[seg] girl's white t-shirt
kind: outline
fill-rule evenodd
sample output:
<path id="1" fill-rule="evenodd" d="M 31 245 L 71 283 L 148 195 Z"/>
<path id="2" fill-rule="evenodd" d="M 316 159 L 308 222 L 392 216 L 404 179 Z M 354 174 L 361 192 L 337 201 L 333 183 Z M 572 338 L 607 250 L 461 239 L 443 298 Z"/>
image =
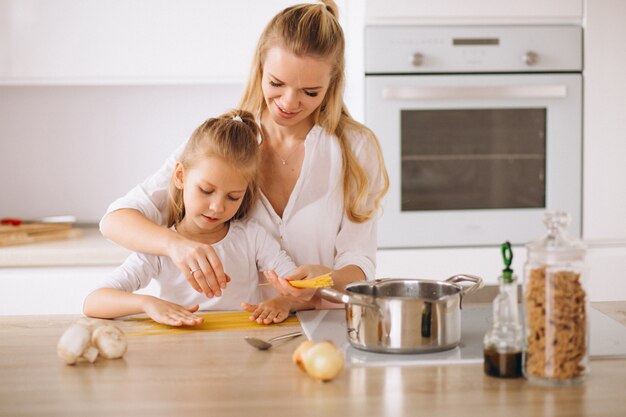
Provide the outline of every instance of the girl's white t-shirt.
<path id="1" fill-rule="evenodd" d="M 298 265 L 317 264 L 337 269 L 354 264 L 363 271 L 367 279 L 374 279 L 375 271 L 377 215 L 362 223 L 356 223 L 349 220 L 345 212 L 343 198 L 342 152 L 337 137 L 328 133 L 320 125 L 315 125 L 309 132 L 304 142 L 305 154 L 300 174 L 281 219 L 263 194 L 250 215 L 274 237 Z M 168 216 L 167 200 L 169 183 L 174 167 L 184 148 L 183 143 L 166 161 L 158 171 L 109 206 L 106 213 L 125 208 L 136 209 L 157 224 L 166 224 Z M 355 156 L 368 175 L 370 187 L 370 208 L 375 197 L 382 187 L 383 181 L 375 143 L 360 134 L 351 134 L 349 138 L 349 144 Z"/>
<path id="2" fill-rule="evenodd" d="M 212 245 L 223 264 L 224 269 L 231 279 L 221 296 L 210 299 L 194 290 L 177 267 L 169 257 L 135 253 L 130 255 L 125 262 L 101 283 L 99 288 L 113 288 L 128 292 L 134 292 L 147 286 L 152 280 L 156 280 L 160 287 L 160 298 L 184 306 L 200 305 L 200 310 L 241 310 L 240 302 L 256 304 L 266 298 L 258 286 L 260 281 L 258 271 L 275 270 L 280 277 L 294 272 L 296 266 L 279 244 L 266 230 L 253 220 L 231 222 L 227 235 L 220 241 Z"/>

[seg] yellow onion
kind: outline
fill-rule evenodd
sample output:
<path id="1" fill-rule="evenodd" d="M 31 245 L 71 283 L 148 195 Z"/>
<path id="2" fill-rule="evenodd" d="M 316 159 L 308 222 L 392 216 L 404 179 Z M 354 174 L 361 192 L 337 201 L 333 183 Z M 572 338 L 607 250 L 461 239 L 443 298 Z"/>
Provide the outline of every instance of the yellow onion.
<path id="1" fill-rule="evenodd" d="M 309 347 L 302 352 L 302 356 L 304 368 L 308 375 L 314 379 L 325 382 L 330 380 L 337 376 L 343 368 L 344 362 L 344 357 L 342 352 L 330 341 L 323 341 Z"/>
<path id="2" fill-rule="evenodd" d="M 311 340 L 306 340 L 299 345 L 294 352 L 292 356 L 292 361 L 303 371 L 305 371 L 303 361 L 303 353 L 311 347 L 316 343 Z"/>

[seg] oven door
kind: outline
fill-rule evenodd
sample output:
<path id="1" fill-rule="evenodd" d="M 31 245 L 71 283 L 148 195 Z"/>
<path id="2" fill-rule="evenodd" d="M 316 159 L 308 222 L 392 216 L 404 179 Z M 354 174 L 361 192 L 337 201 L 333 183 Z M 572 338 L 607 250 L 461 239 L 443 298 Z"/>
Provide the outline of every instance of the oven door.
<path id="1" fill-rule="evenodd" d="M 499 244 L 507 240 L 516 245 L 539 238 L 545 229 L 542 223 L 544 210 L 566 210 L 571 216 L 570 233 L 581 236 L 581 74 L 522 74 L 518 75 L 472 74 L 467 75 L 366 75 L 366 123 L 379 137 L 390 178 L 390 189 L 385 202 L 384 214 L 379 223 L 379 247 L 429 247 L 486 245 Z"/>

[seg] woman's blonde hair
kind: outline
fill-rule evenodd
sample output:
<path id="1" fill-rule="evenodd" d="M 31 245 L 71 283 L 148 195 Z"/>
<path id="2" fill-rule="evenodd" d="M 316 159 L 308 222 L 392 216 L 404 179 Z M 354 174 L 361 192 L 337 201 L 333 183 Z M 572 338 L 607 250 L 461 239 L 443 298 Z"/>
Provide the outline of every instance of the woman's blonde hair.
<path id="1" fill-rule="evenodd" d="M 243 218 L 248 214 L 258 197 L 258 187 L 257 176 L 260 154 L 258 143 L 260 129 L 251 113 L 243 110 L 233 110 L 217 117 L 208 119 L 194 130 L 179 160 L 185 170 L 189 169 L 200 160 L 209 157 L 217 157 L 227 162 L 238 170 L 248 182 L 247 188 L 241 205 L 232 219 L 235 220 Z M 168 227 L 179 224 L 185 216 L 185 210 L 183 198 L 183 190 L 176 187 L 174 177 L 175 171 L 170 182 L 168 203 L 169 211 Z"/>
<path id="2" fill-rule="evenodd" d="M 379 142 L 372 131 L 352 118 L 348 112 L 343 100 L 345 60 L 344 55 L 345 44 L 343 32 L 338 20 L 337 5 L 331 0 L 327 0 L 316 4 L 301 4 L 286 8 L 275 16 L 265 28 L 259 40 L 253 60 L 250 76 L 239 106 L 243 109 L 255 113 L 266 109 L 262 88 L 263 67 L 267 53 L 270 49 L 277 46 L 285 49 L 297 56 L 311 56 L 326 60 L 333 66 L 329 86 L 323 101 L 313 114 L 315 123 L 323 127 L 327 132 L 336 136 L 341 146 L 343 166 L 344 206 L 350 220 L 356 222 L 364 222 L 374 215 L 389 187 L 389 182 Z M 375 145 L 383 182 L 382 186 L 374 191 L 374 207 L 368 206 L 370 184 L 367 174 L 352 152 L 347 136 L 355 133 L 363 136 Z"/>

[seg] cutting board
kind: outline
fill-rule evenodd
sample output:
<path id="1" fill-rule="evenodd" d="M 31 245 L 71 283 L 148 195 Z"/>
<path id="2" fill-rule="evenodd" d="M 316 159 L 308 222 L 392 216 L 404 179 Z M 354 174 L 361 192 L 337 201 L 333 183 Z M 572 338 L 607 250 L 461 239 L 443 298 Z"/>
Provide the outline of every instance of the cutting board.
<path id="1" fill-rule="evenodd" d="M 11 225 L 0 225 L 0 247 L 7 246 L 33 243 L 47 241 L 74 238 L 81 236 L 81 230 L 72 228 L 72 224 L 62 223 L 24 223 L 17 226 Z"/>

